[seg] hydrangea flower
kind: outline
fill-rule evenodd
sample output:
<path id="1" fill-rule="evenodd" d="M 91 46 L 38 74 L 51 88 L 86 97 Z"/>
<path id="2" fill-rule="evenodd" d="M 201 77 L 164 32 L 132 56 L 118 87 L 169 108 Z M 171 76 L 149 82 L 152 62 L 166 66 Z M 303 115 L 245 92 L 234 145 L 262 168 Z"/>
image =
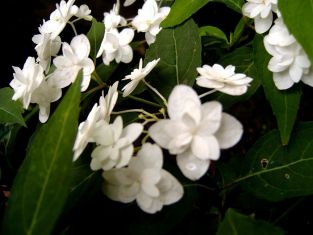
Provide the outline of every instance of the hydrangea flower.
<path id="1" fill-rule="evenodd" d="M 82 19 L 89 21 L 91 21 L 92 20 L 91 11 L 87 5 L 85 4 L 84 4 L 80 6 L 76 14 L 75 15 L 77 18 Z"/>
<path id="2" fill-rule="evenodd" d="M 35 103 L 39 105 L 39 119 L 41 123 L 45 123 L 48 119 L 50 114 L 50 104 L 60 99 L 62 95 L 62 90 L 59 88 L 54 87 L 49 84 L 47 80 L 43 80 L 39 87 L 35 90 L 33 94 L 31 99 L 31 103 Z"/>
<path id="3" fill-rule="evenodd" d="M 10 82 L 10 86 L 14 89 L 14 94 L 12 98 L 14 100 L 21 100 L 23 105 L 23 109 L 27 109 L 31 101 L 34 91 L 38 88 L 45 78 L 43 73 L 43 69 L 37 62 L 36 64 L 35 58 L 29 56 L 24 64 L 22 71 L 21 69 L 17 67 L 13 67 L 15 73 L 13 75 L 14 79 Z"/>
<path id="4" fill-rule="evenodd" d="M 265 32 L 270 29 L 271 26 L 273 21 L 273 12 L 277 13 L 277 4 L 278 0 L 247 0 L 247 2 L 243 5 L 242 9 L 243 15 L 244 15 L 250 18 L 253 18 L 255 23 L 255 28 L 256 32 L 261 34 Z"/>
<path id="5" fill-rule="evenodd" d="M 212 88 L 224 93 L 237 96 L 246 93 L 248 85 L 253 80 L 244 74 L 240 73 L 235 73 L 235 66 L 229 65 L 224 69 L 220 64 L 214 64 L 213 66 L 205 65 L 202 67 L 197 68 L 198 73 L 199 71 L 200 76 L 196 78 L 196 82 L 199 86 L 208 88 Z"/>
<path id="6" fill-rule="evenodd" d="M 117 2 L 118 3 L 114 4 L 113 8 L 109 13 L 105 12 L 104 14 L 104 18 L 105 30 L 107 31 L 111 31 L 109 30 L 114 29 L 118 27 L 119 25 L 124 26 L 127 24 L 127 23 L 124 17 L 120 16 L 119 13 L 120 4 L 119 0 L 117 0 Z"/>
<path id="7" fill-rule="evenodd" d="M 113 169 L 109 171 L 104 171 L 102 175 L 105 180 L 103 191 L 110 199 L 125 203 L 131 202 L 135 200 L 140 208 L 144 211 L 151 214 L 161 210 L 164 205 L 169 205 L 174 203 L 181 199 L 184 193 L 182 185 L 177 180 L 177 179 L 168 172 L 162 168 L 163 164 L 163 157 L 161 149 L 157 146 L 146 142 L 136 156 L 131 159 L 127 168 L 117 169 Z"/>
<path id="8" fill-rule="evenodd" d="M 131 74 L 126 76 L 123 80 L 131 80 L 129 83 L 122 88 L 123 93 L 123 97 L 129 96 L 131 92 L 133 92 L 141 80 L 143 80 L 152 70 L 157 64 L 159 62 L 160 58 L 159 59 L 151 61 L 143 68 L 143 63 L 142 59 L 140 59 L 139 66 L 139 68 L 132 71 Z"/>
<path id="9" fill-rule="evenodd" d="M 142 8 L 138 10 L 138 15 L 133 19 L 132 23 L 133 27 L 135 27 L 138 32 L 145 32 L 145 36 L 146 40 L 149 45 L 153 43 L 155 41 L 156 35 L 162 30 L 159 26 L 162 21 L 166 18 L 170 11 L 170 7 L 163 7 L 159 8 L 155 0 L 146 0 Z"/>
<path id="10" fill-rule="evenodd" d="M 134 30 L 129 28 L 126 29 L 124 29 L 120 32 L 119 33 L 117 29 L 113 29 L 109 31 L 106 31 L 102 42 L 99 50 L 97 54 L 97 58 L 101 56 L 102 54 L 103 64 L 108 65 L 114 60 L 118 63 L 122 62 L 125 63 L 130 63 L 133 57 L 133 53 L 132 49 L 128 44 L 133 40 L 134 34 Z"/>
<path id="11" fill-rule="evenodd" d="M 51 78 L 49 79 L 56 87 L 63 88 L 69 85 L 74 82 L 78 74 L 81 69 L 83 70 L 83 78 L 81 86 L 81 91 L 85 91 L 88 87 L 90 82 L 91 74 L 94 70 L 94 64 L 92 60 L 88 58 L 90 51 L 90 44 L 88 39 L 85 35 L 81 34 L 82 35 L 75 36 L 72 40 L 70 44 L 64 42 L 62 47 L 63 55 L 56 57 L 53 61 L 54 65 L 56 66 L 56 70 L 51 74 Z"/>
<path id="12" fill-rule="evenodd" d="M 101 133 L 97 142 L 101 144 L 95 148 L 91 155 L 92 157 L 91 166 L 90 164 L 92 170 L 100 170 L 98 169 L 109 170 L 114 167 L 119 168 L 126 166 L 131 158 L 134 150 L 133 143 L 139 136 L 142 132 L 143 128 L 142 124 L 137 123 L 133 123 L 127 126 L 123 130 L 123 122 L 121 116 L 118 116 L 113 123 L 107 126 Z"/>
<path id="13" fill-rule="evenodd" d="M 170 94 L 168 102 L 168 111 L 169 119 L 160 120 L 151 126 L 148 131 L 151 138 L 163 148 L 168 149 L 171 154 L 176 154 L 179 168 L 186 177 L 192 180 L 196 180 L 205 174 L 209 166 L 211 160 L 218 160 L 220 156 L 220 149 L 224 149 L 229 148 L 236 144 L 240 139 L 243 131 L 241 123 L 230 115 L 222 112 L 222 106 L 219 102 L 213 101 L 202 104 L 197 94 L 191 87 L 184 85 L 177 85 Z"/>
<path id="14" fill-rule="evenodd" d="M 273 76 L 274 82 L 277 88 L 281 90 L 287 89 L 293 86 L 293 84 L 302 81 L 308 85 L 313 86 L 313 73 L 310 60 L 301 46 L 296 40 L 289 32 L 282 19 L 278 18 L 275 22 L 274 26 L 270 30 L 268 35 L 264 37 L 264 43 L 265 47 L 269 54 L 273 56 L 269 62 L 268 69 L 273 72 Z"/>
<path id="15" fill-rule="evenodd" d="M 103 93 L 99 100 L 99 105 L 100 109 L 101 119 L 102 119 L 109 123 L 110 119 L 110 116 L 118 98 L 118 93 L 117 89 L 118 85 L 118 81 L 111 86 L 110 86 L 107 94 L 104 98 Z"/>
<path id="16" fill-rule="evenodd" d="M 50 34 L 41 33 L 33 36 L 32 41 L 36 44 L 37 44 L 35 48 L 36 51 L 38 56 L 37 60 L 43 68 L 47 74 L 50 67 L 51 61 L 51 57 L 57 55 L 61 47 L 61 38 L 58 36 L 53 39 L 51 39 Z"/>
<path id="17" fill-rule="evenodd" d="M 64 28 L 71 17 L 78 13 L 79 9 L 76 5 L 73 5 L 75 1 L 76 0 L 70 0 L 67 2 L 63 0 L 59 3 L 61 4 L 56 4 L 57 9 L 50 14 L 50 18 L 48 21 L 44 21 L 43 25 L 39 29 L 44 33 L 51 33 L 51 39 L 55 39 L 61 32 Z"/>

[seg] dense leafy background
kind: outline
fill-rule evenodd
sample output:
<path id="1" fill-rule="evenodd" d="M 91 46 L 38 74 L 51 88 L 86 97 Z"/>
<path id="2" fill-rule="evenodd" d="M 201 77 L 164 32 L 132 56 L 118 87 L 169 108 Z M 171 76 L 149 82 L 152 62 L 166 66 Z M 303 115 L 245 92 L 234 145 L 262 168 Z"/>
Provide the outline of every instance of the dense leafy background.
<path id="1" fill-rule="evenodd" d="M 1 212 L 9 206 L 3 225 L 6 234 L 24 234 L 25 230 L 32 234 L 96 234 L 100 233 L 117 234 L 288 234 L 313 234 L 313 200 L 312 175 L 313 169 L 312 141 L 313 137 L 312 88 L 300 84 L 285 92 L 276 91 L 271 74 L 266 68 L 269 56 L 264 49 L 261 36 L 255 36 L 251 26 L 252 21 L 242 17 L 240 10 L 244 0 L 215 0 L 191 1 L 175 0 L 170 17 L 163 24 L 164 29 L 158 36 L 156 43 L 146 50 L 145 63 L 160 56 L 164 62 L 159 64 L 154 73 L 146 79 L 156 86 L 166 97 L 175 84 L 182 83 L 192 85 L 197 74 L 195 68 L 203 64 L 219 63 L 223 65 L 234 64 L 238 71 L 255 78 L 246 94 L 236 98 L 219 93 L 208 96 L 203 101 L 215 99 L 223 103 L 224 110 L 235 116 L 243 123 L 245 132 L 241 142 L 234 148 L 222 152 L 221 161 L 212 164 L 207 176 L 195 183 L 186 180 L 176 168 L 172 157 L 165 155 L 165 168 L 172 172 L 184 185 L 185 196 L 179 203 L 167 207 L 161 212 L 154 215 L 148 215 L 139 210 L 135 202 L 127 205 L 110 201 L 101 192 L 102 180 L 98 172 L 92 172 L 89 168 L 90 157 L 88 153 L 72 166 L 70 159 L 71 154 L 58 152 L 68 152 L 72 148 L 65 142 L 73 142 L 74 130 L 77 123 L 79 92 L 72 87 L 69 91 L 71 98 L 64 97 L 61 103 L 53 105 L 54 115 L 46 126 L 37 128 L 37 111 L 22 113 L 21 104 L 7 99 L 13 92 L 8 88 L 1 88 L 0 93 L 0 122 L 11 123 L 0 127 L 1 147 Z M 15 13 L 9 24 L 3 24 L 6 33 L 5 62 L 1 87 L 7 87 L 12 77 L 11 65 L 22 66 L 27 56 L 34 54 L 31 38 L 37 31 L 38 26 L 55 7 L 56 1 L 20 1 L 17 9 L 14 1 L 5 1 L 3 7 Z M 313 14 L 310 1 L 296 0 L 280 0 L 279 6 L 290 30 L 297 38 L 312 60 L 312 32 Z M 101 39 L 103 11 L 110 9 L 115 1 L 77 1 L 78 5 L 85 3 L 89 5 L 98 22 L 81 24 L 82 30 L 91 41 L 93 59 Z M 135 62 L 128 66 L 114 64 L 110 67 L 98 66 L 96 71 L 103 81 L 120 79 L 133 67 L 138 66 Z M 63 128 L 52 128 L 59 123 L 67 123 L 69 130 L 64 135 L 64 148 L 53 148 Z M 80 119 L 85 119 L 89 105 L 95 101 L 93 96 L 87 96 L 82 104 Z M 131 8 L 121 10 L 122 15 L 131 16 L 143 2 L 138 0 Z M 154 98 L 142 86 L 136 95 L 149 99 Z M 134 45 L 136 59 L 143 56 L 142 49 Z M 120 100 L 121 107 L 128 107 L 136 102 Z M 4 195 L 7 190 L 13 193 L 8 203 Z M 63 32 L 65 37 L 70 37 L 71 30 Z M 12 53 L 11 47 L 17 48 L 20 53 Z M 26 31 L 22 33 L 27 40 L 21 40 L 21 29 Z M 26 155 L 26 160 L 18 174 L 17 173 Z M 46 184 L 47 191 L 42 191 L 42 184 Z M 41 140 L 48 139 L 48 147 Z M 197 88 L 197 92 L 204 92 L 202 88 Z M 51 154 L 58 158 L 48 158 Z M 74 115 L 65 117 L 68 112 Z M 42 150 L 46 158 L 42 159 Z"/>

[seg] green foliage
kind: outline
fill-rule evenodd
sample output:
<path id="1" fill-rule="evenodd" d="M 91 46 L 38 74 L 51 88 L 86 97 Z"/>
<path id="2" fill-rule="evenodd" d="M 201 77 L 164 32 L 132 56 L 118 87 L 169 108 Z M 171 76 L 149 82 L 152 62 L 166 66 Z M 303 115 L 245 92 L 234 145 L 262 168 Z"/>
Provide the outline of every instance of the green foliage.
<path id="1" fill-rule="evenodd" d="M 291 132 L 293 128 L 296 119 L 301 97 L 302 92 L 300 86 L 295 86 L 289 90 L 285 91 L 278 90 L 274 83 L 271 72 L 267 69 L 267 65 L 270 58 L 270 56 L 265 50 L 263 43 L 263 39 L 261 36 L 257 36 L 254 41 L 254 47 L 255 65 L 257 69 L 257 76 L 261 79 L 265 94 L 267 98 L 271 105 L 274 114 L 276 118 L 281 137 L 282 144 L 287 145 L 289 141 Z"/>
<path id="2" fill-rule="evenodd" d="M 237 212 L 233 209 L 228 209 L 226 213 L 225 217 L 221 224 L 218 230 L 217 235 L 247 235 L 245 234 L 254 235 L 283 235 L 284 233 L 281 229 L 274 226 L 264 221 L 254 219 L 252 216 L 246 216 L 241 214 Z"/>
<path id="3" fill-rule="evenodd" d="M 280 141 L 279 132 L 276 130 L 269 133 L 264 136 L 252 147 L 243 161 L 241 162 L 242 170 L 239 176 L 231 182 L 229 182 L 225 185 L 231 185 L 238 182 L 246 190 L 252 192 L 255 196 L 264 198 L 270 201 L 279 201 L 288 198 L 299 196 L 309 195 L 313 193 L 313 145 L 313 122 L 301 123 L 293 132 L 292 137 L 288 146 L 283 146 Z"/>
<path id="4" fill-rule="evenodd" d="M 242 11 L 241 8 L 245 1 L 243 0 L 214 0 L 215 2 L 219 2 L 223 3 L 228 7 L 239 13 L 243 12 Z"/>
<path id="5" fill-rule="evenodd" d="M 98 22 L 95 18 L 93 18 L 91 27 L 88 33 L 87 32 L 87 36 L 90 42 L 90 55 L 93 60 L 96 60 L 96 56 L 98 51 L 100 48 L 102 40 L 104 35 L 105 27 L 103 23 L 102 22 Z"/>
<path id="6" fill-rule="evenodd" d="M 229 45 L 229 43 L 227 37 L 223 31 L 216 27 L 212 26 L 204 26 L 200 28 L 199 29 L 199 35 L 202 37 L 208 37 L 213 39 L 211 41 L 210 39 L 210 44 L 218 43 L 220 43 L 222 47 L 223 46 L 227 48 Z M 212 42 L 213 40 L 213 43 Z"/>
<path id="7" fill-rule="evenodd" d="M 157 36 L 156 42 L 150 46 L 146 53 L 145 61 L 151 61 L 160 58 L 160 61 L 154 70 L 156 77 L 152 77 L 148 80 L 166 97 L 168 96 L 175 85 L 182 84 L 193 85 L 197 74 L 196 68 L 201 65 L 201 44 L 197 26 L 194 21 L 191 19 L 184 23 L 174 28 L 163 29 Z"/>
<path id="8" fill-rule="evenodd" d="M 293 34 L 297 40 L 302 46 L 306 52 L 312 63 L 313 61 L 313 43 L 312 45 L 313 36 L 312 32 L 313 16 L 312 0 L 279 0 L 278 3 L 279 10 L 281 11 L 284 21 L 288 28 L 291 34 Z"/>
<path id="9" fill-rule="evenodd" d="M 22 116 L 23 110 L 21 103 L 17 101 L 13 101 L 12 98 L 14 91 L 10 88 L 7 87 L 5 88 L 0 89 L 0 122 L 5 123 L 12 124 L 16 123 L 22 125 L 22 126 L 26 126 L 25 122 Z"/>
<path id="10" fill-rule="evenodd" d="M 72 149 L 78 123 L 79 106 L 80 96 L 80 77 L 72 86 L 55 112 L 47 123 L 40 126 L 32 138 L 29 144 L 26 158 L 16 177 L 6 212 L 3 227 L 3 234 L 49 234 L 53 227 L 60 213 L 65 202 L 70 189 L 72 166 L 72 160 L 73 156 Z"/>
<path id="11" fill-rule="evenodd" d="M 175 0 L 174 4 L 171 6 L 171 10 L 169 15 L 167 17 L 162 23 L 161 26 L 166 28 L 168 27 L 172 27 L 180 24 L 189 18 L 196 12 L 209 2 L 213 0 L 187 0 L 189 1 L 181 0 Z"/>

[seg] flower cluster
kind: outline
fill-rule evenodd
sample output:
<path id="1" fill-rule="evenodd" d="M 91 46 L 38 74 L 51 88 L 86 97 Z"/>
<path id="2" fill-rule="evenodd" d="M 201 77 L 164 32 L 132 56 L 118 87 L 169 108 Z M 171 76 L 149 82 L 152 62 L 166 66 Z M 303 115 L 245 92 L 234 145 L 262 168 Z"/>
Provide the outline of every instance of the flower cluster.
<path id="1" fill-rule="evenodd" d="M 39 105 L 39 118 L 41 122 L 46 122 L 49 116 L 51 103 L 61 98 L 63 89 L 75 81 L 80 71 L 82 71 L 81 91 L 86 96 L 103 89 L 99 101 L 93 104 L 85 121 L 80 123 L 73 149 L 73 161 L 78 160 L 81 155 L 90 155 L 90 168 L 94 171 L 101 170 L 104 181 L 103 191 L 110 199 L 125 203 L 135 201 L 144 212 L 153 213 L 161 210 L 163 206 L 175 203 L 183 197 L 184 189 L 180 182 L 168 171 L 163 169 L 164 159 L 162 149 L 167 150 L 165 155 L 175 155 L 178 167 L 184 176 L 193 181 L 197 180 L 206 174 L 212 161 L 219 160 L 222 149 L 228 149 L 240 141 L 243 131 L 241 123 L 233 116 L 222 111 L 222 104 L 217 101 L 209 101 L 202 104 L 200 98 L 217 91 L 236 96 L 245 94 L 252 79 L 241 73 L 235 73 L 235 66 L 231 65 L 224 67 L 216 63 L 212 66 L 206 65 L 196 68 L 200 75 L 195 79 L 198 86 L 213 89 L 201 96 L 190 86 L 180 84 L 173 87 L 167 99 L 145 79 L 159 64 L 160 58 L 144 63 L 142 57 L 139 62 L 139 66 L 121 80 L 129 82 L 119 90 L 120 81 L 115 81 L 111 86 L 100 77 L 96 70 L 98 61 L 89 58 L 91 49 L 90 40 L 86 35 L 77 33 L 74 23 L 81 19 L 90 21 L 92 18 L 90 9 L 86 5 L 76 6 L 73 0 L 67 2 L 62 0 L 55 11 L 51 13 L 50 18 L 39 27 L 40 34 L 33 37 L 38 58 L 28 57 L 22 69 L 14 67 L 14 78 L 9 85 L 14 89 L 13 100 L 20 100 L 26 110 L 32 102 Z M 147 48 L 156 41 L 157 34 L 162 30 L 160 24 L 170 12 L 170 7 L 158 5 L 157 0 L 146 0 L 142 7 L 133 19 L 127 20 L 119 14 L 121 4 L 118 0 L 110 12 L 105 12 L 103 21 L 104 35 L 95 54 L 97 58 L 102 57 L 102 66 L 108 66 L 112 63 L 129 63 L 133 60 L 134 52 L 130 44 L 133 40 L 136 33 L 144 33 Z M 143 109 L 115 110 L 119 100 L 119 92 L 123 95 L 123 99 L 129 98 L 141 81 L 163 102 L 157 113 L 151 113 Z M 62 41 L 60 34 L 67 25 L 71 25 L 75 35 L 70 42 Z M 123 114 L 137 112 L 140 121 L 133 122 L 125 121 Z M 265 10 L 269 15 L 270 7 L 255 14 L 261 14 L 262 19 L 267 17 Z M 134 1 L 126 0 L 124 6 L 131 5 Z M 308 71 L 304 67 L 303 75 Z M 86 151 L 88 143 L 91 148 Z M 93 84 L 92 78 L 97 85 Z"/>
<path id="2" fill-rule="evenodd" d="M 243 5 L 243 14 L 251 18 L 254 18 L 255 24 L 255 29 L 257 33 L 264 33 L 270 29 L 269 33 L 264 38 L 264 45 L 268 53 L 273 56 L 269 62 L 268 68 L 273 74 L 273 79 L 276 86 L 279 90 L 284 90 L 289 88 L 300 81 L 310 86 L 313 86 L 313 73 L 311 67 L 311 63 L 307 55 L 301 46 L 296 40 L 292 34 L 290 34 L 277 8 L 277 0 L 248 0 L 248 2 Z M 272 27 L 273 19 L 273 12 L 278 14 L 273 26 Z"/>

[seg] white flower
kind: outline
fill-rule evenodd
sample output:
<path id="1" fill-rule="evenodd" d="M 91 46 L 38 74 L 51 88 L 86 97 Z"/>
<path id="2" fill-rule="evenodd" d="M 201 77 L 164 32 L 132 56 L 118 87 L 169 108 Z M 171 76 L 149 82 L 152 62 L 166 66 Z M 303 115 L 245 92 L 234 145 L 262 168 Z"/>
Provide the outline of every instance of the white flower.
<path id="1" fill-rule="evenodd" d="M 62 47 L 63 55 L 56 57 L 53 61 L 54 65 L 56 66 L 56 70 L 51 74 L 51 78 L 49 79 L 56 87 L 63 88 L 69 85 L 74 82 L 78 74 L 81 69 L 83 70 L 83 78 L 81 86 L 81 91 L 85 91 L 89 86 L 91 74 L 94 70 L 94 65 L 92 59 L 88 58 L 90 51 L 90 44 L 88 39 L 84 34 L 76 36 L 72 40 L 70 45 L 64 42 Z"/>
<path id="2" fill-rule="evenodd" d="M 134 36 L 134 32 L 133 29 L 127 28 L 128 29 L 124 29 L 120 32 L 117 31 L 117 29 L 113 29 L 109 31 L 106 31 L 102 42 L 99 50 L 97 54 L 97 58 L 101 56 L 102 55 L 103 62 L 105 65 L 109 65 L 111 61 L 115 60 L 118 63 L 122 62 L 125 63 L 130 63 L 133 57 L 133 53 L 132 48 L 128 45 L 132 40 Z"/>
<path id="3" fill-rule="evenodd" d="M 75 0 L 70 0 L 67 2 L 63 0 L 59 3 L 61 4 L 56 4 L 57 9 L 50 14 L 50 18 L 48 21 L 44 22 L 40 29 L 42 33 L 51 33 L 51 39 L 55 39 L 61 32 L 64 28 L 71 17 L 76 14 L 79 10 L 77 6 L 72 4 L 74 4 Z"/>
<path id="4" fill-rule="evenodd" d="M 147 0 L 144 4 L 142 8 L 138 10 L 138 15 L 133 19 L 132 24 L 137 30 L 139 32 L 145 32 L 145 36 L 146 40 L 149 45 L 155 41 L 155 39 L 156 35 L 162 30 L 159 26 L 162 21 L 166 18 L 170 11 L 170 7 L 162 7 L 159 9 L 157 4 L 155 0 Z"/>
<path id="5" fill-rule="evenodd" d="M 159 62 L 160 58 L 159 59 L 149 62 L 144 68 L 142 67 L 143 63 L 142 59 L 140 59 L 139 66 L 139 68 L 132 71 L 131 74 L 126 76 L 123 80 L 131 80 L 129 83 L 122 88 L 123 93 L 123 97 L 129 96 L 128 95 L 132 92 L 133 92 L 135 88 L 136 88 L 140 81 L 144 79 L 151 71 L 157 64 Z"/>
<path id="6" fill-rule="evenodd" d="M 242 9 L 243 15 L 244 15 L 250 18 L 254 18 L 256 32 L 261 34 L 265 32 L 271 27 L 273 19 L 273 13 L 271 12 L 277 12 L 277 4 L 278 0 L 247 0 L 248 2 L 243 5 Z"/>
<path id="7" fill-rule="evenodd" d="M 113 123 L 107 126 L 101 133 L 96 141 L 100 145 L 93 150 L 92 154 L 91 169 L 94 170 L 100 170 L 98 169 L 109 170 L 114 167 L 119 168 L 123 167 L 127 165 L 133 153 L 134 148 L 132 143 L 138 138 L 141 133 L 143 129 L 142 124 L 137 123 L 133 123 L 127 126 L 123 130 L 123 122 L 121 116 L 118 116 Z"/>
<path id="8" fill-rule="evenodd" d="M 120 4 L 119 0 L 117 0 L 117 2 L 118 3 L 114 4 L 113 8 L 110 12 L 110 13 L 105 12 L 104 15 L 104 19 L 105 29 L 106 31 L 110 31 L 110 30 L 118 27 L 119 25 L 124 26 L 127 24 L 126 19 L 125 21 L 124 17 L 120 16 L 119 13 Z"/>
<path id="9" fill-rule="evenodd" d="M 289 32 L 287 28 L 280 17 L 275 21 L 275 25 L 270 30 L 268 35 L 264 37 L 264 43 L 265 47 L 269 54 L 273 56 L 269 62 L 268 69 L 273 72 L 273 76 L 274 82 L 277 88 L 281 90 L 287 89 L 291 87 L 295 83 L 302 81 L 308 85 L 313 86 L 313 72 L 311 68 L 311 62 L 299 43 L 296 40 Z"/>
<path id="10" fill-rule="evenodd" d="M 212 88 L 224 93 L 237 96 L 246 93 L 248 85 L 253 80 L 244 74 L 240 73 L 235 73 L 235 66 L 229 65 L 224 69 L 220 64 L 214 64 L 213 66 L 205 65 L 202 67 L 197 68 L 198 73 L 199 71 L 200 76 L 196 78 L 197 85 L 208 88 Z"/>
<path id="11" fill-rule="evenodd" d="M 73 149 L 74 153 L 74 156 L 73 161 L 76 161 L 86 147 L 88 143 L 96 142 L 97 136 L 98 138 L 97 134 L 105 128 L 108 124 L 101 121 L 100 122 L 101 118 L 100 107 L 96 104 L 95 104 L 89 114 L 86 120 L 79 125 L 77 134 Z"/>
<path id="12" fill-rule="evenodd" d="M 103 191 L 110 199 L 125 203 L 131 202 L 135 200 L 140 208 L 144 211 L 151 214 L 161 210 L 164 205 L 169 205 L 174 203 L 181 199 L 184 193 L 182 185 L 177 180 L 177 179 L 168 172 L 162 168 L 163 162 L 162 150 L 156 145 L 147 143 L 142 146 L 136 157 L 131 158 L 128 168 L 116 169 L 103 172 L 103 176 L 105 180 Z"/>
<path id="13" fill-rule="evenodd" d="M 210 160 L 218 160 L 220 155 L 220 149 L 224 149 L 229 148 L 236 144 L 240 139 L 243 131 L 240 122 L 230 115 L 222 112 L 222 107 L 220 103 L 215 101 L 205 103 L 201 105 L 200 99 L 196 93 L 191 87 L 184 85 L 177 85 L 173 90 L 169 97 L 168 106 L 168 112 L 170 119 L 160 120 L 149 128 L 149 134 L 154 141 L 162 147 L 169 150 L 170 154 L 177 154 L 177 163 L 183 174 L 188 178 L 192 180 L 197 180 L 206 172 L 209 166 Z"/>
<path id="14" fill-rule="evenodd" d="M 37 53 L 38 57 L 37 61 L 38 61 L 45 71 L 47 73 L 50 67 L 51 61 L 51 57 L 57 55 L 60 49 L 61 45 L 61 38 L 58 36 L 53 39 L 51 39 L 50 34 L 46 34 L 42 33 L 33 36 L 32 40 L 36 45 L 35 49 Z"/>
<path id="15" fill-rule="evenodd" d="M 124 4 L 122 4 L 126 7 L 131 5 L 137 0 L 125 0 Z"/>
<path id="16" fill-rule="evenodd" d="M 91 21 L 92 20 L 91 11 L 87 5 L 85 4 L 84 4 L 80 6 L 76 14 L 75 15 L 77 18 L 82 19 L 89 21 Z"/>
<path id="17" fill-rule="evenodd" d="M 118 98 L 118 93 L 117 89 L 118 85 L 118 81 L 116 81 L 112 86 L 110 86 L 107 94 L 104 98 L 103 93 L 99 100 L 100 114 L 101 112 L 101 119 L 102 119 L 109 123 L 111 113 L 115 105 Z"/>
<path id="18" fill-rule="evenodd" d="M 39 105 L 39 119 L 41 123 L 45 123 L 48 120 L 50 112 L 50 103 L 57 101 L 62 95 L 62 90 L 59 88 L 54 87 L 49 84 L 45 79 L 40 85 L 33 93 L 31 100 L 31 103 L 35 103 Z"/>
<path id="19" fill-rule="evenodd" d="M 22 71 L 21 69 L 17 67 L 13 67 L 15 73 L 13 74 L 14 78 L 10 83 L 10 85 L 14 90 L 14 94 L 12 98 L 14 100 L 16 100 L 21 99 L 23 106 L 24 109 L 27 109 L 31 101 L 34 91 L 38 88 L 45 78 L 43 73 L 43 69 L 40 65 L 36 63 L 34 58 L 32 57 L 28 57 L 24 65 Z"/>

